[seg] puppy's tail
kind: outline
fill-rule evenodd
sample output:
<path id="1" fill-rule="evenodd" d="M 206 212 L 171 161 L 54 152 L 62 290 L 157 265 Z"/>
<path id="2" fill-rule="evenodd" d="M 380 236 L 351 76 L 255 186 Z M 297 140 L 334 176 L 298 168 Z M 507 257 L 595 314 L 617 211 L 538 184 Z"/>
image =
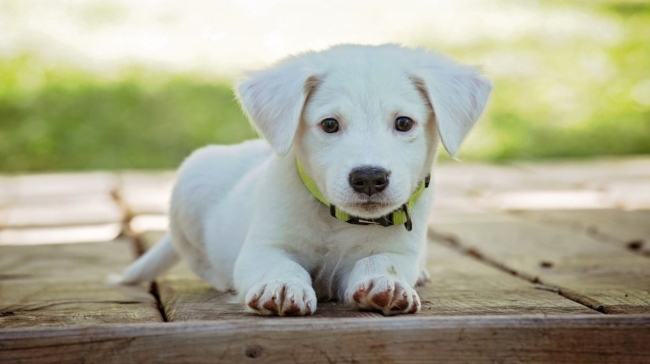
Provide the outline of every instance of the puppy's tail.
<path id="1" fill-rule="evenodd" d="M 111 280 L 118 284 L 129 285 L 145 282 L 152 281 L 159 275 L 163 273 L 172 267 L 178 262 L 180 257 L 174 248 L 169 234 L 166 234 L 162 239 L 127 268 L 122 277 Z"/>

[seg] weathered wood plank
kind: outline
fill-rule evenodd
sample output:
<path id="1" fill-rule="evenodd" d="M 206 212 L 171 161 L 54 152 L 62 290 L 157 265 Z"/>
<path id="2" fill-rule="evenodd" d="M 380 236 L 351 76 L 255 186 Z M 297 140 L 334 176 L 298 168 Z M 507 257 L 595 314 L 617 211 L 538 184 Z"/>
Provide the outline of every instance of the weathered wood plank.
<path id="1" fill-rule="evenodd" d="M 0 246 L 5 245 L 31 245 L 90 242 L 101 242 L 115 239 L 121 233 L 122 227 L 121 223 L 80 226 L 59 226 L 32 228 L 12 228 L 0 229 Z"/>
<path id="2" fill-rule="evenodd" d="M 469 195 L 481 195 L 485 190 L 494 191 L 498 191 L 503 190 L 508 191 L 522 187 L 520 182 L 528 177 L 529 173 L 526 169 L 511 165 L 494 165 L 466 162 L 460 163 L 456 162 L 438 163 L 434 172 L 433 179 L 439 191 L 463 191 Z"/>
<path id="3" fill-rule="evenodd" d="M 120 175 L 120 186 L 118 192 L 119 199 L 129 211 L 130 215 L 151 214 L 165 214 L 168 210 L 172 187 L 175 180 L 175 173 L 171 172 L 142 173 L 140 172 L 125 172 Z"/>
<path id="4" fill-rule="evenodd" d="M 607 209 L 609 210 L 571 210 L 537 211 L 522 211 L 512 212 L 516 216 L 536 221 L 568 227 L 587 234 L 600 240 L 613 243 L 635 252 L 650 255 L 650 210 L 638 210 L 632 211 Z"/>
<path id="5" fill-rule="evenodd" d="M 0 211 L 2 210 L 3 206 L 8 205 L 9 202 L 12 198 L 10 187 L 9 178 L 2 176 L 0 176 Z"/>
<path id="6" fill-rule="evenodd" d="M 601 195 L 606 195 L 611 208 L 623 207 L 627 209 L 650 209 L 650 157 L 627 157 L 625 158 L 603 158 L 594 160 L 523 163 L 515 163 L 514 165 L 526 171 L 533 186 L 537 185 L 537 181 L 552 181 L 576 188 L 596 192 Z M 599 198 L 599 203 L 603 203 L 605 199 Z M 582 206 L 573 206 L 574 210 Z M 584 197 L 582 202 L 589 202 Z"/>
<path id="7" fill-rule="evenodd" d="M 542 162 L 538 161 L 534 162 L 516 162 L 512 165 L 524 170 L 531 175 L 534 179 L 550 181 L 561 181 L 566 184 L 587 186 L 601 186 L 612 181 L 631 180 L 642 178 L 650 178 L 650 158 L 646 157 L 626 157 L 624 158 L 603 158 L 588 160 L 563 160 Z"/>
<path id="8" fill-rule="evenodd" d="M 0 327 L 49 326 L 60 326 L 82 324 L 143 322 L 158 322 L 162 320 L 155 298 L 149 293 L 147 287 L 125 287 L 112 285 L 105 283 L 108 275 L 120 273 L 132 259 L 134 251 L 130 240 L 123 239 L 116 241 L 101 243 L 24 246 L 0 246 Z"/>
<path id="9" fill-rule="evenodd" d="M 639 210 L 643 209 L 650 210 L 650 176 L 642 179 L 616 181 L 609 183 L 603 185 L 603 189 L 607 191 L 617 203 L 621 207 L 632 210 Z"/>
<path id="10" fill-rule="evenodd" d="M 647 286 L 650 281 L 650 260 L 628 252 L 615 245 L 603 242 L 568 228 L 526 221 L 512 221 L 449 223 L 433 223 L 433 231 L 440 236 L 444 236 L 461 248 L 485 260 L 533 281 L 539 281 L 544 285 L 556 288 L 564 295 L 594 309 L 608 313 L 650 313 L 650 291 Z"/>
<path id="11" fill-rule="evenodd" d="M 538 313 L 543 314 L 591 314 L 596 312 L 550 291 L 541 289 L 533 284 L 460 254 L 440 244 L 431 243 L 429 247 L 429 269 L 433 278 L 430 283 L 417 289 L 422 301 L 422 310 L 418 316 L 443 315 L 521 315 Z M 227 293 L 219 293 L 195 276 L 184 264 L 180 264 L 169 273 L 157 281 L 158 292 L 168 320 L 173 321 L 235 319 L 247 320 L 255 317 L 245 312 L 241 304 L 232 302 L 233 296 Z M 356 311 L 340 303 L 320 303 L 314 317 L 354 317 L 379 316 L 374 313 Z M 161 233 L 149 233 L 141 236 L 145 246 L 152 246 L 159 238 Z"/>
<path id="12" fill-rule="evenodd" d="M 565 209 L 596 209 L 617 208 L 617 203 L 613 197 L 604 192 L 584 189 L 529 189 L 525 190 L 493 193 L 488 193 L 481 201 L 487 208 L 495 210 L 542 210 Z"/>
<path id="13" fill-rule="evenodd" d="M 592 314 L 596 312 L 563 297 L 554 292 L 543 289 L 539 286 L 478 261 L 440 244 L 435 239 L 429 246 L 429 258 L 427 266 L 431 275 L 431 281 L 425 286 L 417 289 L 423 303 L 421 315 L 514 315 L 537 314 Z"/>
<path id="14" fill-rule="evenodd" d="M 75 362 L 110 363 L 239 363 L 254 360 L 267 363 L 519 363 L 644 363 L 650 361 L 650 316 L 569 316 L 422 317 L 361 318 L 329 320 L 310 318 L 257 319 L 252 321 L 187 322 L 179 323 L 114 325 L 69 328 L 17 329 L 0 331 L 0 361 L 6 364 L 30 362 L 49 363 Z"/>
<path id="15" fill-rule="evenodd" d="M 121 222 L 124 218 L 124 213 L 109 193 L 102 195 L 90 195 L 83 198 L 49 201 L 45 200 L 40 203 L 14 204 L 5 207 L 0 213 L 0 228 L 25 228 L 51 226 L 65 226 L 92 225 Z"/>
<path id="16" fill-rule="evenodd" d="M 118 179 L 117 175 L 110 173 L 94 172 L 96 173 L 76 173 L 42 174 L 26 175 L 11 177 L 4 177 L 2 182 L 4 205 L 23 204 L 34 203 L 41 204 L 45 201 L 69 201 L 73 199 L 85 199 L 86 196 L 109 195 L 118 188 Z"/>
<path id="17" fill-rule="evenodd" d="M 511 210 L 520 209 L 564 209 L 605 208 L 650 209 L 650 158 L 604 159 L 588 161 L 579 161 L 520 163 L 514 163 L 510 165 L 491 165 L 467 163 L 458 164 L 445 163 L 438 165 L 434 178 L 438 192 L 436 205 L 445 210 L 450 209 L 460 211 L 477 211 L 481 209 Z"/>
<path id="18" fill-rule="evenodd" d="M 137 235 L 150 232 L 163 232 L 168 230 L 169 226 L 169 220 L 168 215 L 154 215 L 145 214 L 133 216 L 133 218 L 129 220 L 128 227 L 129 230 L 132 235 Z"/>

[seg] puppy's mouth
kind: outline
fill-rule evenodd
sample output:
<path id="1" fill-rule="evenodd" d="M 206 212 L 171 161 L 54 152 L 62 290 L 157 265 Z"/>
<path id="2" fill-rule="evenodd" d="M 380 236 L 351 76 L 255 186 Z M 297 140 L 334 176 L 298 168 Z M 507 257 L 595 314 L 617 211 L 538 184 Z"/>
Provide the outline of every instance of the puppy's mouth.
<path id="1" fill-rule="evenodd" d="M 356 208 L 364 210 L 371 211 L 382 209 L 384 209 L 390 206 L 391 205 L 386 203 L 380 202 L 368 201 L 366 202 L 359 202 L 351 204 Z"/>
<path id="2" fill-rule="evenodd" d="M 383 201 L 377 201 L 368 200 L 364 201 L 354 201 L 342 206 L 347 212 L 352 214 L 352 215 L 364 218 L 377 218 L 388 214 L 398 208 L 399 206 L 396 207 L 394 203 L 391 203 Z"/>

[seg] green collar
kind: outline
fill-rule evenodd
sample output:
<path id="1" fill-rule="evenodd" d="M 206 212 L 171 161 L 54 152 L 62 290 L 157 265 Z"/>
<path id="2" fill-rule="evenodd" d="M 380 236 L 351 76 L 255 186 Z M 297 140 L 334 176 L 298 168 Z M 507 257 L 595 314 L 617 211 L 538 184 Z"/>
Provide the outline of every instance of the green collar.
<path id="1" fill-rule="evenodd" d="M 334 205 L 328 202 L 318 188 L 316 184 L 305 171 L 303 166 L 300 161 L 296 159 L 297 168 L 302 181 L 311 194 L 315 197 L 322 203 L 330 208 L 330 214 L 337 219 L 351 224 L 364 225 L 375 225 L 388 226 L 404 224 L 408 231 L 412 231 L 412 224 L 410 212 L 415 204 L 429 185 L 430 180 L 430 176 L 427 176 L 424 181 L 420 182 L 417 189 L 411 196 L 408 202 L 398 209 L 382 217 L 374 219 L 368 219 L 352 216 L 346 212 L 339 209 Z"/>

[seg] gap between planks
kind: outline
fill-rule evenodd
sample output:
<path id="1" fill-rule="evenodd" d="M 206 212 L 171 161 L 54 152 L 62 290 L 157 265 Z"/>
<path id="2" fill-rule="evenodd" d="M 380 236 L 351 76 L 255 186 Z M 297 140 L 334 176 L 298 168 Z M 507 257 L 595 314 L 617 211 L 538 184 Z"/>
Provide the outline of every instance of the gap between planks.
<path id="1" fill-rule="evenodd" d="M 141 236 L 132 232 L 129 228 L 131 220 L 135 217 L 130 213 L 125 211 L 125 220 L 123 224 L 123 229 L 122 233 L 132 238 L 131 239 L 135 258 L 137 259 L 146 252 L 146 248 L 144 243 L 141 239 Z M 150 283 L 149 293 L 155 298 L 157 308 L 162 318 L 163 322 L 169 322 L 168 318 L 162 303 L 159 292 L 158 286 L 155 280 Z M 125 202 L 121 198 L 119 193 L 114 193 L 113 198 L 122 206 L 127 206 Z"/>
<path id="2" fill-rule="evenodd" d="M 489 214 L 463 214 L 431 220 L 433 232 L 467 254 L 478 256 L 495 266 L 534 282 L 540 282 L 547 286 L 559 288 L 567 298 L 573 299 L 595 310 L 601 310 L 608 314 L 616 313 L 627 314 L 638 313 L 645 314 L 650 313 L 650 292 L 647 288 L 647 283 L 650 278 L 650 262 L 646 258 L 631 252 L 622 246 L 604 242 L 568 227 L 520 219 L 508 214 L 491 213 Z"/>
<path id="3" fill-rule="evenodd" d="M 601 303 L 586 296 L 581 295 L 568 289 L 546 284 L 539 279 L 539 277 L 532 276 L 508 267 L 506 265 L 487 257 L 477 250 L 472 248 L 467 248 L 455 237 L 450 235 L 438 233 L 431 228 L 429 228 L 428 236 L 433 243 L 443 242 L 449 247 L 484 264 L 486 264 L 502 271 L 536 285 L 536 288 L 549 291 L 554 292 L 567 299 L 586 307 L 599 313 L 604 313 L 604 307 Z"/>
<path id="4" fill-rule="evenodd" d="M 134 261 L 146 252 L 145 246 L 141 239 L 140 235 L 133 232 L 130 227 L 131 226 L 131 222 L 136 216 L 125 199 L 123 198 L 124 194 L 123 192 L 124 186 L 123 176 L 120 176 L 117 187 L 111 190 L 111 197 L 122 211 L 123 218 L 121 235 L 129 236 L 132 240 L 132 248 L 135 257 Z M 161 301 L 160 295 L 156 281 L 152 281 L 150 284 L 149 293 L 154 297 L 157 307 L 164 323 L 169 321 Z"/>
<path id="5" fill-rule="evenodd" d="M 13 327 L 89 325 L 103 323 L 162 322 L 155 299 L 144 286 L 117 286 L 106 281 L 108 277 L 131 262 L 133 257 L 131 240 L 127 237 L 116 240 L 100 243 L 64 244 L 37 246 L 0 246 L 0 310 L 0 328 L 4 329 Z"/>

